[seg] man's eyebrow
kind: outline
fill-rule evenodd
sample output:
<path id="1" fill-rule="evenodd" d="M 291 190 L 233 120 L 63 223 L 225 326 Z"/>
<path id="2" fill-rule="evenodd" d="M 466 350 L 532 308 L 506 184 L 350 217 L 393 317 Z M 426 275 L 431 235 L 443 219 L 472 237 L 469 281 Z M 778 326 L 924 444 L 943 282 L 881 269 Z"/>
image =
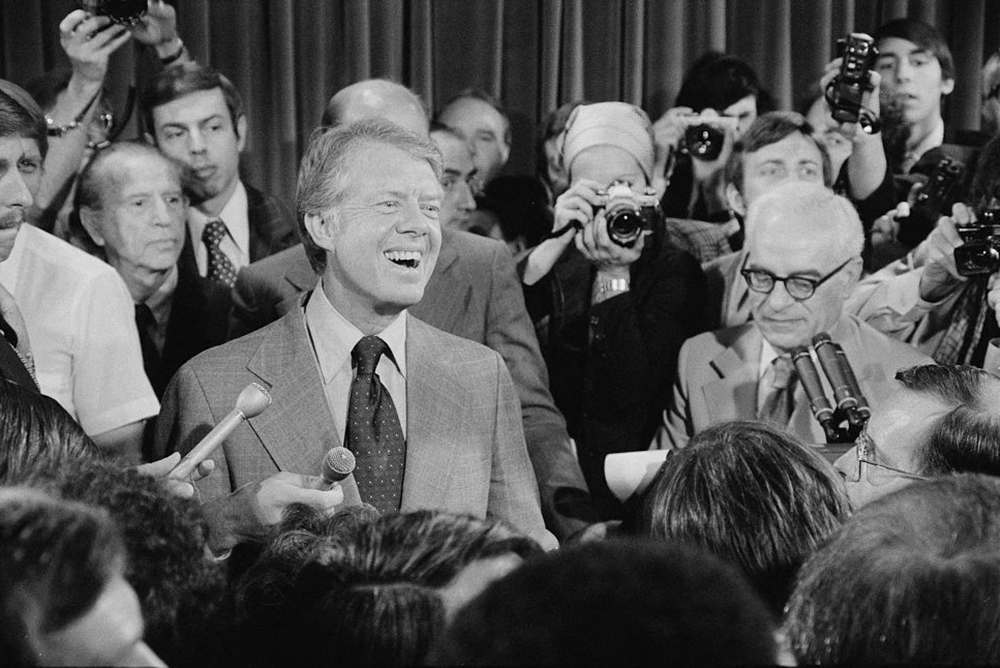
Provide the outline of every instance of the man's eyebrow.
<path id="1" fill-rule="evenodd" d="M 460 170 L 453 168 L 446 168 L 442 171 L 444 175 L 461 176 Z"/>

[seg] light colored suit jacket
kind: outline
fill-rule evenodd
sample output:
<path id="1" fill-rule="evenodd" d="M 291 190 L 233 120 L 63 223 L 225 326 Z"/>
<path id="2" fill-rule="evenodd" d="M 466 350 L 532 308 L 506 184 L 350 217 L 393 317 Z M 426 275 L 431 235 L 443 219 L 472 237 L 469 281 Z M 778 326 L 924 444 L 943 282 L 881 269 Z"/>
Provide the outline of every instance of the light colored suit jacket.
<path id="1" fill-rule="evenodd" d="M 580 519 L 573 508 L 564 508 L 557 500 L 576 490 L 585 495 L 587 487 L 570 442 L 564 418 L 556 408 L 550 391 L 548 374 L 533 327 L 524 304 L 524 296 L 509 252 L 503 243 L 464 232 L 444 228 L 440 254 L 421 301 L 408 310 L 414 316 L 436 328 L 490 347 L 502 356 L 513 379 L 520 401 L 524 433 L 540 489 L 543 512 L 549 528 L 562 540 L 581 530 L 596 518 Z M 241 269 L 233 294 L 233 307 L 229 336 L 240 336 L 269 324 L 298 306 L 300 295 L 313 289 L 318 281 L 301 244 Z"/>
<path id="2" fill-rule="evenodd" d="M 401 509 L 437 509 L 500 519 L 526 533 L 543 527 L 536 482 L 525 447 L 518 400 L 502 358 L 488 348 L 435 329 L 407 315 L 407 447 Z M 252 381 L 267 387 L 274 401 L 262 414 L 241 424 L 224 444 L 214 472 L 197 484 L 214 528 L 227 517 L 241 516 L 245 525 L 246 511 L 226 506 L 237 503 L 234 491 L 281 471 L 318 475 L 326 452 L 339 444 L 300 306 L 268 327 L 199 355 L 181 368 L 166 390 L 155 439 L 157 457 L 176 451 L 186 453 L 233 408 L 236 396 Z M 353 475 L 343 482 L 346 504 L 361 502 Z"/>
<path id="3" fill-rule="evenodd" d="M 691 436 L 712 425 L 731 420 L 756 420 L 758 375 L 762 345 L 761 331 L 752 323 L 702 334 L 688 340 L 681 349 L 672 400 L 653 444 L 657 448 L 684 447 Z M 873 411 L 877 411 L 880 402 L 892 388 L 896 371 L 917 365 L 930 364 L 934 361 L 906 344 L 891 339 L 852 316 L 844 315 L 829 332 L 832 339 L 841 345 L 856 374 L 860 386 Z M 806 443 L 822 444 L 826 440 L 822 429 L 812 415 L 804 388 L 801 382 L 795 384 L 794 408 L 787 429 Z M 821 369 L 818 371 L 832 404 L 833 392 Z"/>

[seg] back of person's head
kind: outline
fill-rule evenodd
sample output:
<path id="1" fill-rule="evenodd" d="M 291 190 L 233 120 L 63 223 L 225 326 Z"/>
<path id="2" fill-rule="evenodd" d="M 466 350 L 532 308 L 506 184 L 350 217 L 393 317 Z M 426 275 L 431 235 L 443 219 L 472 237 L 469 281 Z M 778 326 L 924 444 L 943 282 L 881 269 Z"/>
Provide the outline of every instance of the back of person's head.
<path id="1" fill-rule="evenodd" d="M 511 554 L 522 558 L 541 553 L 536 543 L 498 524 L 476 518 L 433 511 L 378 515 L 366 508 L 345 508 L 330 518 L 304 507 L 291 507 L 270 545 L 244 576 L 236 593 L 244 634 L 259 655 L 270 660 L 314 664 L 335 654 L 338 665 L 358 666 L 421 664 L 432 641 L 443 629 L 447 613 L 441 591 L 471 562 Z"/>
<path id="2" fill-rule="evenodd" d="M 193 62 L 163 69 L 148 83 L 140 97 L 140 110 L 146 132 L 155 137 L 155 127 L 153 115 L 155 108 L 200 91 L 221 90 L 235 132 L 239 133 L 238 119 L 245 115 L 244 102 L 239 92 L 228 78 L 210 66 Z"/>
<path id="3" fill-rule="evenodd" d="M 0 380 L 0 478 L 0 485 L 18 484 L 40 468 L 65 464 L 80 459 L 96 459 L 101 455 L 97 447 L 67 412 L 53 399 L 7 381 Z"/>
<path id="4" fill-rule="evenodd" d="M 943 79 L 954 79 L 955 75 L 954 62 L 949 46 L 939 31 L 934 27 L 917 19 L 906 17 L 890 21 L 879 27 L 874 36 L 876 44 L 887 38 L 897 38 L 909 41 L 926 51 L 938 60 L 940 66 Z"/>
<path id="5" fill-rule="evenodd" d="M 698 545 L 739 566 L 766 602 L 777 620 L 794 584 L 795 574 L 808 556 L 848 518 L 849 506 L 843 487 L 831 466 L 788 433 L 757 422 L 727 422 L 707 429 L 694 436 L 686 448 L 670 453 L 646 497 L 642 533 L 667 542 L 679 541 Z"/>
<path id="6" fill-rule="evenodd" d="M 764 90 L 756 73 L 748 63 L 737 57 L 709 50 L 691 65 L 685 76 L 675 101 L 675 106 L 691 107 L 696 113 L 709 108 L 721 112 L 735 103 L 749 96 L 753 96 L 757 102 L 757 113 L 764 113 L 774 109 L 774 105 L 769 94 Z"/>
<path id="7" fill-rule="evenodd" d="M 27 92 L 18 86 L 6 80 L 0 79 L 0 137 L 19 137 L 35 140 L 43 159 L 47 151 L 47 128 L 42 110 Z"/>
<path id="8" fill-rule="evenodd" d="M 122 565 L 124 550 L 119 536 L 105 513 L 81 504 L 57 500 L 40 491 L 26 488 L 0 488 L 0 655 L 7 666 L 36 666 L 38 649 L 35 645 L 45 634 L 58 631 L 71 624 L 92 608 L 113 575 Z"/>
<path id="9" fill-rule="evenodd" d="M 208 529 L 197 502 L 176 497 L 158 480 L 112 463 L 96 460 L 77 460 L 37 471 L 28 482 L 33 486 L 48 490 L 64 499 L 82 502 L 105 510 L 118 527 L 128 556 L 125 577 L 138 596 L 146 623 L 146 642 L 169 663 L 195 663 L 208 658 L 208 650 L 202 647 L 197 656 L 183 654 L 208 643 L 214 615 L 224 592 L 224 572 L 221 564 L 206 558 Z"/>
<path id="10" fill-rule="evenodd" d="M 965 365 L 924 365 L 898 371 L 896 378 L 904 388 L 913 392 L 930 394 L 953 408 L 935 421 L 919 442 L 913 444 L 917 469 L 922 475 L 931 476 L 955 472 L 1000 475 L 1000 379 L 979 368 Z"/>
<path id="11" fill-rule="evenodd" d="M 323 126 L 337 126 L 365 118 L 382 118 L 396 123 L 402 127 L 422 135 L 426 134 L 429 114 L 426 104 L 416 93 L 399 83 L 386 79 L 368 79 L 346 86 L 332 96 L 324 110 L 321 120 Z"/>
<path id="12" fill-rule="evenodd" d="M 512 142 L 512 130 L 509 116 L 504 106 L 500 100 L 483 89 L 478 87 L 469 87 L 460 91 L 451 98 L 441 107 L 441 111 L 434 120 L 440 120 L 448 108 L 454 104 L 466 100 L 476 100 L 484 103 L 495 110 L 503 120 L 504 124 L 504 135 L 500 139 L 509 147 Z"/>
<path id="13" fill-rule="evenodd" d="M 868 505 L 852 518 L 805 564 L 787 610 L 785 634 L 800 664 L 1000 664 L 1000 607 L 997 602 L 1000 591 L 1000 480 L 990 476 L 956 475 L 913 484 Z"/>
<path id="14" fill-rule="evenodd" d="M 431 664 L 503 665 L 508 664 L 569 665 L 632 665 L 655 662 L 662 665 L 745 663 L 771 664 L 777 660 L 769 613 L 736 569 L 700 549 L 681 545 L 665 545 L 647 541 L 621 541 L 613 540 L 564 549 L 527 563 L 490 586 L 457 614 L 432 656 Z"/>
<path id="15" fill-rule="evenodd" d="M 824 143 L 818 139 L 815 130 L 802 114 L 789 111 L 771 111 L 758 117 L 735 143 L 725 166 L 725 181 L 743 192 L 744 168 L 745 155 L 759 150 L 764 147 L 778 142 L 796 132 L 814 142 L 822 157 L 824 183 L 829 186 L 833 184 L 834 176 L 828 152 Z"/>

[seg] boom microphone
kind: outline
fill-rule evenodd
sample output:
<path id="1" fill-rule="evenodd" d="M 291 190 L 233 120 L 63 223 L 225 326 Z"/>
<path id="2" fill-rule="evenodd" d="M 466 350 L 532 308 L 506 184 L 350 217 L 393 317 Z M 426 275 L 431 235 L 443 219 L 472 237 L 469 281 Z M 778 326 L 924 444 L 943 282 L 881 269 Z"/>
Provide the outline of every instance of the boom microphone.
<path id="1" fill-rule="evenodd" d="M 833 422 L 834 410 L 825 394 L 819 374 L 807 347 L 802 346 L 792 350 L 792 361 L 810 402 L 810 408 L 815 418 L 823 428 L 828 442 L 835 442 L 839 440 L 836 426 Z"/>
<path id="2" fill-rule="evenodd" d="M 355 457 L 351 451 L 345 447 L 341 446 L 336 446 L 330 450 L 324 459 L 321 472 L 321 476 L 326 488 L 330 488 L 336 483 L 345 479 L 354 471 L 356 464 Z"/>
<path id="3" fill-rule="evenodd" d="M 232 411 L 222 420 L 190 451 L 183 458 L 168 474 L 168 478 L 179 479 L 186 479 L 192 474 L 197 466 L 211 455 L 213 451 L 221 445 L 244 420 L 260 415 L 271 404 L 271 396 L 264 388 L 256 383 L 251 383 L 240 394 Z"/>

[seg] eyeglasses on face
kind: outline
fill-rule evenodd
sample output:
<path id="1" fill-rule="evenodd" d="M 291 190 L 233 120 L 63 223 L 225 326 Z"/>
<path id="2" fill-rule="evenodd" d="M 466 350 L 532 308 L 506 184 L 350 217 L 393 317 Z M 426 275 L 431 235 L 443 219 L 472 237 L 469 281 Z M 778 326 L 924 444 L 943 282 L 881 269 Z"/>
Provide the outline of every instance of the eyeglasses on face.
<path id="1" fill-rule="evenodd" d="M 869 432 L 866 423 L 855 442 L 857 462 L 857 469 L 853 472 L 855 476 L 846 475 L 848 482 L 860 482 L 862 478 L 862 472 L 863 464 L 876 468 L 892 472 L 903 477 L 915 480 L 926 480 L 930 478 L 925 476 L 889 466 L 876 460 L 876 445 Z"/>
<path id="2" fill-rule="evenodd" d="M 855 259 L 850 258 L 826 275 L 818 279 L 798 275 L 786 276 L 777 276 L 765 270 L 745 268 L 749 257 L 744 262 L 744 267 L 739 271 L 752 291 L 764 294 L 770 294 L 778 282 L 783 283 L 788 294 L 794 299 L 801 301 L 811 298 L 818 287 L 829 280 Z"/>

